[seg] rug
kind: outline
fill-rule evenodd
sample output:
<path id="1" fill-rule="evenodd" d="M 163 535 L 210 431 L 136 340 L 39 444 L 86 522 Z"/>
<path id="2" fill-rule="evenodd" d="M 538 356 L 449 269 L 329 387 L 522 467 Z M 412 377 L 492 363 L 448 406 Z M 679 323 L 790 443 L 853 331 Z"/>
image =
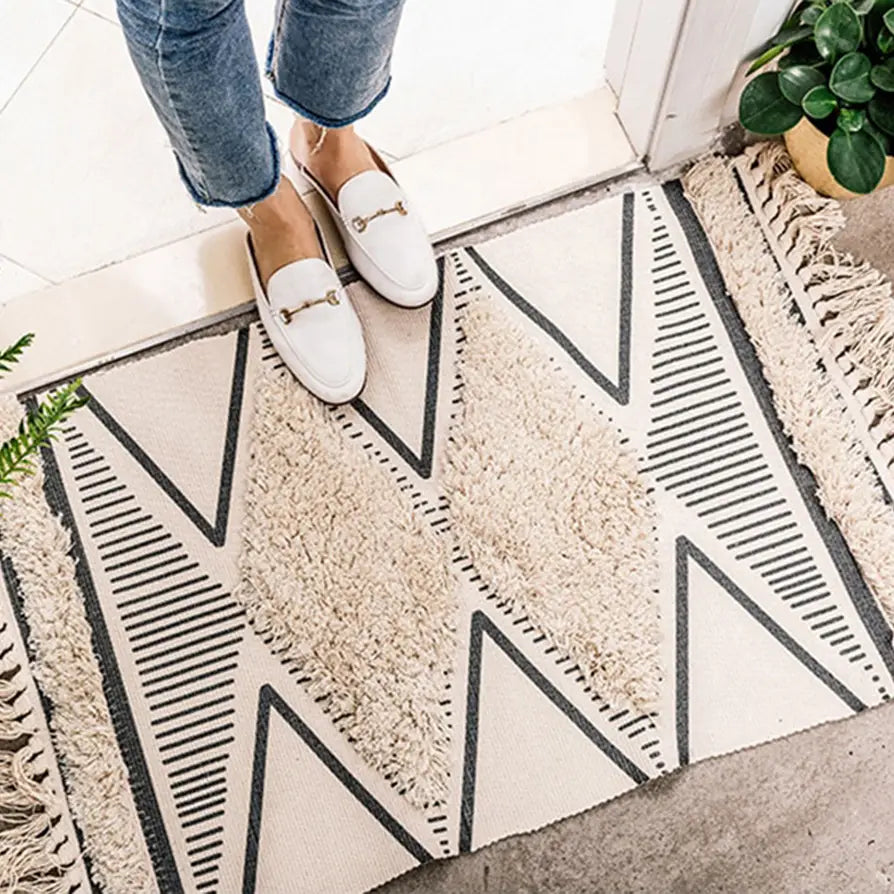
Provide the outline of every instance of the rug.
<path id="1" fill-rule="evenodd" d="M 291 381 L 257 324 L 197 339 L 84 377 L 89 402 L 44 456 L 41 469 L 2 510 L 0 612 L 20 657 L 15 669 L 36 711 L 55 819 L 46 840 L 73 890 L 110 892 L 364 892 L 429 860 L 460 854 L 577 813 L 687 764 L 849 716 L 890 698 L 893 671 L 887 555 L 875 537 L 890 523 L 881 447 L 849 378 L 812 357 L 826 344 L 795 301 L 771 223 L 748 190 L 764 188 L 766 204 L 781 198 L 727 161 L 706 160 L 681 183 L 626 192 L 444 256 L 437 300 L 413 313 L 384 304 L 357 282 L 348 286 L 367 330 L 371 373 L 364 394 L 349 407 L 323 408 Z M 0 428 L 13 424 L 19 406 L 6 401 Z"/>

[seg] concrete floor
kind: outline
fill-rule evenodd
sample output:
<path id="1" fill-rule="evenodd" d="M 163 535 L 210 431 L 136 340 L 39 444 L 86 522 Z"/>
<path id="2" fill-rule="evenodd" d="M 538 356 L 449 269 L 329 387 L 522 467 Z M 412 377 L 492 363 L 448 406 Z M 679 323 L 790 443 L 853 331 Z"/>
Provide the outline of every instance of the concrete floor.
<path id="1" fill-rule="evenodd" d="M 699 763 L 646 785 L 610 803 L 537 832 L 503 841 L 468 856 L 428 865 L 377 890 L 381 894 L 617 894 L 827 894 L 865 894 L 894 890 L 894 799 L 889 788 L 894 781 L 894 703 L 843 722 L 828 725 L 732 755 Z"/>
<path id="2" fill-rule="evenodd" d="M 887 275 L 889 279 L 894 280 L 894 189 L 890 188 L 871 195 L 843 203 L 844 212 L 847 219 L 847 225 L 834 241 L 837 247 L 867 261 Z"/>
<path id="3" fill-rule="evenodd" d="M 514 837 L 464 857 L 431 864 L 376 890 L 381 894 L 633 894 L 868 894 L 894 890 L 894 703 L 840 723 L 827 725 L 743 752 L 697 764 L 646 785 L 610 803 L 531 834 Z M 845 204 L 848 225 L 836 241 L 840 248 L 859 254 L 894 278 L 894 189 Z"/>

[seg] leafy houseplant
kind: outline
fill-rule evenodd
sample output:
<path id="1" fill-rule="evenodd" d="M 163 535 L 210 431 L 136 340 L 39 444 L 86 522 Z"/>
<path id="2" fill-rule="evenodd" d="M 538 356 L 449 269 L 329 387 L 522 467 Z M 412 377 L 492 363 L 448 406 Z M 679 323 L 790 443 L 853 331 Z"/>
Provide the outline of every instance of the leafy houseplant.
<path id="1" fill-rule="evenodd" d="M 86 403 L 86 399 L 76 395 L 82 380 L 77 380 L 53 392 L 22 420 L 15 434 L 0 445 L 0 498 L 10 498 L 12 487 L 21 476 L 34 472 L 34 460 L 39 450 L 54 439 L 62 423 L 76 410 Z M 0 351 L 0 378 L 10 370 L 33 340 L 32 334 L 23 337 L 9 348 Z"/>
<path id="2" fill-rule="evenodd" d="M 778 70 L 763 72 L 748 82 L 741 95 L 739 110 L 740 123 L 747 129 L 758 134 L 775 135 L 789 132 L 805 119 L 828 137 L 825 160 L 836 183 L 852 193 L 870 193 L 881 183 L 886 172 L 887 157 L 894 148 L 894 0 L 809 0 L 800 3 L 778 33 L 764 46 L 749 70 L 749 75 L 778 59 Z"/>

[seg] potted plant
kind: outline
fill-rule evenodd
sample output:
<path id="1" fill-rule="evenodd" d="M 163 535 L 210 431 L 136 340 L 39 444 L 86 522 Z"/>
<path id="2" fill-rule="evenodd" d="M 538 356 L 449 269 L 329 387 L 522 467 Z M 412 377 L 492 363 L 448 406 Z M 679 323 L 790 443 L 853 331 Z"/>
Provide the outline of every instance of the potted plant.
<path id="1" fill-rule="evenodd" d="M 0 498 L 10 498 L 13 485 L 21 476 L 32 473 L 34 469 L 33 462 L 40 448 L 54 440 L 60 426 L 74 411 L 83 406 L 86 400 L 76 394 L 82 380 L 76 380 L 52 393 L 21 421 L 16 433 L 0 445 Z M 0 378 L 10 370 L 33 340 L 33 334 L 28 334 L 7 349 L 0 351 Z"/>
<path id="2" fill-rule="evenodd" d="M 868 193 L 894 182 L 894 32 L 894 0 L 809 0 L 799 3 L 780 31 L 762 48 L 749 70 L 749 75 L 776 61 L 777 70 L 765 71 L 748 82 L 740 96 L 739 121 L 748 130 L 761 135 L 783 135 L 797 171 L 819 192 L 839 198 Z"/>

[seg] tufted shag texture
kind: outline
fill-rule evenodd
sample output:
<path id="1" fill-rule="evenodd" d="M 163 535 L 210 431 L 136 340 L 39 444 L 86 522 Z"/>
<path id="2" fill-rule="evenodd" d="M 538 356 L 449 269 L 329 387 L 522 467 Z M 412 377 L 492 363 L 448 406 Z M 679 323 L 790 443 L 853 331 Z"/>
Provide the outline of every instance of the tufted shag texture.
<path id="1" fill-rule="evenodd" d="M 654 508 L 631 451 L 625 449 L 616 430 L 591 407 L 537 345 L 522 334 L 488 298 L 469 304 L 460 321 L 466 339 L 459 362 L 463 401 L 446 452 L 442 483 L 448 496 L 454 536 L 489 586 L 501 597 L 524 611 L 533 623 L 576 662 L 587 680 L 604 698 L 642 709 L 655 703 L 660 682 L 659 615 L 656 596 L 658 568 L 654 528 Z"/>
<path id="2" fill-rule="evenodd" d="M 455 653 L 455 582 L 450 571 L 446 539 L 415 514 L 409 501 L 382 467 L 374 463 L 357 443 L 345 437 L 326 408 L 285 375 L 269 369 L 259 379 L 253 423 L 238 594 L 255 629 L 282 660 L 300 670 L 308 688 L 368 764 L 381 773 L 416 806 L 432 805 L 447 797 L 449 769 L 449 724 L 443 703 Z"/>

